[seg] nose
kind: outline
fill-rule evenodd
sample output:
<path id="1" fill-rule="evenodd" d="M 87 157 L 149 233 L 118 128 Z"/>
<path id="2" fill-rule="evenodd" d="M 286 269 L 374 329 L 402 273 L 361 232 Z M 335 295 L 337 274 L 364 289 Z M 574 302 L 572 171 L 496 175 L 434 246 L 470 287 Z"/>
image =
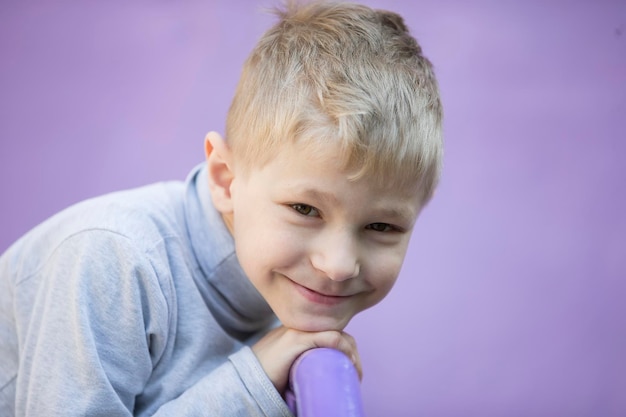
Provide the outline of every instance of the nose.
<path id="1" fill-rule="evenodd" d="M 355 239 L 344 234 L 332 234 L 319 241 L 317 248 L 311 256 L 311 262 L 314 268 L 322 273 L 330 279 L 334 281 L 344 281 L 358 276 L 360 272 L 360 266 L 358 252 L 358 246 Z"/>

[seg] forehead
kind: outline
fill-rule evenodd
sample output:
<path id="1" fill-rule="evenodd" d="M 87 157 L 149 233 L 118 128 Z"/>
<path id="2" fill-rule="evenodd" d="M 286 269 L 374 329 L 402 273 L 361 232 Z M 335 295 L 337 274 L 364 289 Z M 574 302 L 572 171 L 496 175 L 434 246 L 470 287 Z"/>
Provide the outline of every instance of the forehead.
<path id="1" fill-rule="evenodd" d="M 412 175 L 399 167 L 391 161 L 387 161 L 381 156 L 367 155 L 371 159 L 378 159 L 377 163 L 373 163 L 349 147 L 342 147 L 338 142 L 328 141 L 317 142 L 311 141 L 304 141 L 286 144 L 280 154 L 293 165 L 295 169 L 306 169 L 312 171 L 317 171 L 317 175 L 330 175 L 344 178 L 349 182 L 356 184 L 366 184 L 367 188 L 376 192 L 385 194 L 390 193 L 410 197 L 420 192 L 420 181 L 411 181 Z"/>
<path id="2" fill-rule="evenodd" d="M 301 146 L 294 144 L 287 144 L 264 165 L 257 170 L 251 172 L 252 176 L 278 189 L 329 204 L 358 204 L 370 207 L 378 206 L 388 211 L 417 212 L 420 208 L 419 190 L 417 186 L 409 187 L 400 187 L 398 182 L 386 181 L 374 172 L 355 177 L 356 169 L 347 166 L 338 146 L 319 147 Z"/>

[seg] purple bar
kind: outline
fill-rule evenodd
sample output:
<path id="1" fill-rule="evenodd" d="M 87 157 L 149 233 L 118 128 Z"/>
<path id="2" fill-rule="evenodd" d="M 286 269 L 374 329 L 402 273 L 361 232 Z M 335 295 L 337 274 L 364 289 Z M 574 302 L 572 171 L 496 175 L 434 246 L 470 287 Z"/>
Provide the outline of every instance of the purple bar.
<path id="1" fill-rule="evenodd" d="M 298 417 L 364 417 L 359 378 L 357 372 L 353 364 L 345 354 L 335 349 L 323 348 L 318 348 L 307 351 L 299 357 L 291 368 L 290 377 L 290 389 L 287 393 L 286 400 L 293 413 Z"/>

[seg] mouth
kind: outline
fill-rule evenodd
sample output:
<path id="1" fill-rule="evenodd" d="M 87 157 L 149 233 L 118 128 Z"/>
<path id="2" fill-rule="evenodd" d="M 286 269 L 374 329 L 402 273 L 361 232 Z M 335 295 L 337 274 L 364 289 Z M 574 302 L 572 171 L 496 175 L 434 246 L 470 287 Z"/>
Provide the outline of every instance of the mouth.
<path id="1" fill-rule="evenodd" d="M 294 285 L 297 292 L 309 301 L 314 303 L 329 306 L 333 306 L 341 303 L 346 300 L 352 296 L 346 295 L 337 295 L 327 294 L 316 291 L 292 281 L 291 281 Z"/>

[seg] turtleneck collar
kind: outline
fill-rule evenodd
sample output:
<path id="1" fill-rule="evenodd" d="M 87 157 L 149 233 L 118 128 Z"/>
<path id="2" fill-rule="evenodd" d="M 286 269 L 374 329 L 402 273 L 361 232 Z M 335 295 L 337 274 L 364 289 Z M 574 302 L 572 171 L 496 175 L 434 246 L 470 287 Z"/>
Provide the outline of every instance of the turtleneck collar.
<path id="1" fill-rule="evenodd" d="M 196 274 L 196 282 L 209 308 L 220 324 L 228 333 L 239 339 L 244 339 L 254 333 L 274 324 L 275 316 L 267 303 L 249 280 L 239 264 L 235 251 L 235 243 L 220 214 L 213 206 L 209 191 L 207 163 L 204 163 L 195 168 L 188 177 L 186 187 L 185 213 L 188 232 L 195 257 L 201 273 Z"/>

